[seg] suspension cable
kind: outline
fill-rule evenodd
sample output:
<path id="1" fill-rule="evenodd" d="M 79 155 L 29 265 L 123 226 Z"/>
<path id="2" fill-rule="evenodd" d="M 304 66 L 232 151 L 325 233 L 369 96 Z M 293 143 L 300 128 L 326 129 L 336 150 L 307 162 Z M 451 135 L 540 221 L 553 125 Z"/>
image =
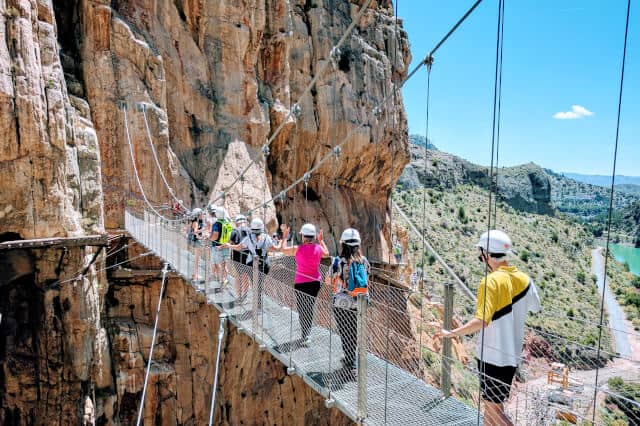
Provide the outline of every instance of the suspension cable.
<path id="1" fill-rule="evenodd" d="M 445 36 L 419 64 L 414 67 L 400 84 L 396 85 L 395 90 L 399 90 L 424 66 L 432 63 L 434 54 L 444 43 L 460 26 L 472 13 L 483 0 L 477 0 L 474 4 L 452 28 Z M 330 159 L 332 154 L 330 153 L 322 158 L 319 163 L 312 167 L 301 177 L 283 191 L 286 193 L 296 185 L 303 181 L 303 177 L 308 173 L 313 173 L 325 162 Z M 393 93 L 388 95 L 371 110 L 376 114 L 379 113 L 380 108 L 389 100 Z M 356 132 L 354 127 L 337 146 L 341 148 L 351 137 Z M 257 207 L 248 210 L 247 214 L 251 214 Z M 239 176 L 227 189 L 231 188 L 239 178 Z M 246 168 L 240 176 L 246 173 Z M 364 7 L 369 5 L 369 0 Z M 266 202 L 274 201 L 272 199 Z M 334 53 L 337 51 L 332 49 Z"/>
<path id="2" fill-rule="evenodd" d="M 433 56 L 436 52 L 460 26 L 471 14 L 479 5 L 483 0 L 477 0 L 472 6 L 457 22 L 439 42 L 435 46 L 425 57 L 421 62 L 412 69 L 408 75 L 407 79 L 414 75 L 422 66 L 428 65 L 433 61 Z"/>
<path id="3" fill-rule="evenodd" d="M 155 214 L 159 217 L 170 222 L 175 222 L 180 220 L 175 220 L 169 219 L 164 216 L 157 210 L 153 206 L 148 199 L 143 188 L 138 172 L 135 160 L 135 157 L 129 131 L 128 122 L 128 115 L 127 113 L 128 107 L 126 103 L 121 104 L 124 116 L 124 126 L 126 139 L 128 143 L 129 150 L 135 178 L 142 196 L 145 202 L 150 209 Z"/>
<path id="4" fill-rule="evenodd" d="M 497 113 L 494 107 L 494 119 L 493 132 L 495 132 L 496 144 L 495 182 L 493 177 L 491 177 L 491 183 L 495 186 L 494 209 L 494 227 L 497 227 L 497 206 L 499 195 L 499 184 L 498 180 L 499 176 L 499 163 L 500 141 L 501 106 L 502 102 L 502 86 L 503 64 L 504 27 L 504 10 L 505 6 L 503 0 L 503 18 L 501 22 L 499 39 L 500 41 L 499 54 L 497 97 Z M 494 94 L 494 104 L 496 102 Z"/>
<path id="5" fill-rule="evenodd" d="M 268 148 L 282 130 L 287 122 L 292 117 L 294 109 L 310 91 L 327 68 L 330 61 L 326 61 L 320 65 L 320 67 L 298 98 L 297 102 L 289 110 L 287 114 L 262 147 Z M 332 47 L 330 54 L 333 55 L 337 52 L 346 40 L 360 20 L 368 8 L 372 1 L 373 0 L 366 0 L 355 17 L 352 21 L 339 40 L 337 44 Z M 255 164 L 255 160 L 252 160 L 234 180 L 223 192 L 228 192 L 237 183 L 241 176 L 245 175 L 253 164 Z M 219 196 L 211 201 L 213 202 L 217 201 L 222 196 Z"/>
<path id="6" fill-rule="evenodd" d="M 284 189 L 281 193 L 286 193 L 296 186 L 298 184 L 309 178 L 311 174 L 318 170 L 320 167 L 334 155 L 333 150 L 324 156 L 320 161 L 310 168 L 300 177 L 290 185 Z M 385 96 L 372 110 L 373 114 L 376 115 L 380 114 L 381 109 L 393 96 L 393 92 Z M 334 147 L 341 149 L 351 138 L 359 128 L 354 126 L 345 136 L 340 143 L 339 143 Z M 396 85 L 395 90 L 400 90 L 412 76 L 407 76 L 400 84 Z M 256 209 L 261 207 L 261 205 L 257 205 L 250 209 L 248 209 L 246 214 L 249 215 Z M 266 201 L 266 203 L 271 202 L 277 198 L 275 196 L 271 199 Z"/>
<path id="7" fill-rule="evenodd" d="M 177 202 L 182 208 L 186 208 L 182 201 L 175 196 L 175 192 L 169 184 L 162 169 L 153 143 L 146 113 L 147 108 L 147 104 L 141 102 L 140 104 L 143 115 L 146 133 L 150 146 L 156 166 L 165 185 L 169 193 L 176 203 Z"/>
<path id="8" fill-rule="evenodd" d="M 394 74 L 394 69 L 396 66 L 398 58 L 398 6 L 400 0 L 396 0 L 394 14 L 394 39 L 393 62 L 390 68 L 390 76 L 393 89 L 394 99 L 394 107 L 398 104 L 397 91 L 395 87 Z M 388 263 L 391 264 L 391 255 L 395 255 L 395 251 L 393 223 L 393 210 L 392 206 L 394 198 L 394 189 L 392 185 L 390 188 L 390 203 L 385 203 L 389 211 L 389 233 L 391 246 L 388 255 Z M 387 289 L 387 305 L 385 310 L 386 316 L 386 347 L 385 349 L 387 358 L 390 358 L 389 353 L 390 327 L 390 299 L 391 293 Z M 386 425 L 388 421 L 388 400 L 389 360 L 385 363 L 384 416 L 384 421 Z M 395 160 L 396 148 L 395 137 L 392 138 L 390 146 L 391 150 L 391 168 L 392 174 L 395 169 Z M 398 129 L 398 121 L 397 112 L 394 108 L 392 117 L 394 133 L 397 135 Z M 399 244 L 398 240 L 395 244 Z"/>
<path id="9" fill-rule="evenodd" d="M 605 253 L 602 293 L 600 312 L 600 325 L 596 361 L 600 358 L 602 339 L 602 326 L 604 319 L 605 299 L 605 295 L 607 280 L 607 272 L 609 260 L 609 253 L 613 207 L 613 203 L 615 192 L 615 181 L 619 140 L 621 113 L 627 47 L 631 0 L 628 0 L 627 6 L 622 59 L 619 89 L 614 150 L 610 194 L 607 224 L 607 233 Z M 599 374 L 599 365 L 596 369 L 595 381 L 594 402 L 597 397 L 597 393 Z M 592 421 L 595 423 L 595 419 L 596 411 L 594 406 Z"/>
<path id="10" fill-rule="evenodd" d="M 426 231 L 426 189 L 427 183 L 426 179 L 428 170 L 428 157 L 429 135 L 430 89 L 430 81 L 432 64 L 432 60 L 427 66 L 426 98 L 425 101 L 426 106 L 425 119 L 425 137 L 423 169 L 424 178 L 423 182 L 422 205 L 423 209 L 422 214 L 422 227 L 420 235 L 422 235 L 422 249 L 420 255 L 420 262 L 422 270 L 420 278 L 420 324 L 422 328 L 424 313 L 424 278 L 426 274 L 426 263 L 425 259 L 426 247 L 426 239 L 424 235 Z M 419 348 L 422 349 L 422 329 L 419 332 Z"/>
<path id="11" fill-rule="evenodd" d="M 145 399 L 149 376 L 153 355 L 157 330 L 160 314 L 161 304 L 163 296 L 167 274 L 169 267 L 169 263 L 165 262 L 162 274 L 161 286 L 157 306 L 156 315 L 152 337 L 149 355 L 147 363 L 143 388 L 136 425 L 140 426 L 142 419 L 143 410 Z"/>
<path id="12" fill-rule="evenodd" d="M 493 128 L 491 144 L 491 160 L 489 177 L 492 177 L 494 172 L 494 165 L 496 145 L 495 132 L 495 124 L 497 109 L 497 101 L 499 57 L 501 38 L 501 31 L 502 25 L 504 0 L 498 0 L 498 8 L 495 63 L 494 86 L 493 119 Z M 483 311 L 482 320 L 486 319 L 487 291 L 489 269 L 488 262 L 485 261 L 485 267 L 484 278 L 477 291 L 484 291 L 483 304 Z M 480 333 L 480 364 L 479 366 L 480 374 L 484 374 L 484 364 L 485 332 L 485 327 L 482 327 Z M 491 231 L 491 211 L 493 186 L 490 184 L 488 199 L 487 232 Z M 478 399 L 477 424 L 480 425 L 482 390 L 480 385 L 478 391 Z M 488 257 L 489 249 L 489 238 L 487 238 L 485 249 Z"/>

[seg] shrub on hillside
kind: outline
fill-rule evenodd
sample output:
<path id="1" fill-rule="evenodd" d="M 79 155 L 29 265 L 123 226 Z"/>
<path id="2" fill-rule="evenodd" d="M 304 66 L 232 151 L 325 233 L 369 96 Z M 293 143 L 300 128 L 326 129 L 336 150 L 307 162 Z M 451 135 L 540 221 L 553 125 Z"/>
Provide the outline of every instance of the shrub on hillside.
<path id="1" fill-rule="evenodd" d="M 607 403 L 614 404 L 626 415 L 629 420 L 633 420 L 640 419 L 640 405 L 638 404 L 640 401 L 640 384 L 626 382 L 620 377 L 614 377 L 608 380 L 609 388 L 617 395 L 607 395 L 606 400 Z"/>
<path id="2" fill-rule="evenodd" d="M 640 308 L 640 293 L 638 293 L 632 290 L 633 291 L 627 291 L 625 295 L 624 301 L 626 305 L 631 305 Z"/>

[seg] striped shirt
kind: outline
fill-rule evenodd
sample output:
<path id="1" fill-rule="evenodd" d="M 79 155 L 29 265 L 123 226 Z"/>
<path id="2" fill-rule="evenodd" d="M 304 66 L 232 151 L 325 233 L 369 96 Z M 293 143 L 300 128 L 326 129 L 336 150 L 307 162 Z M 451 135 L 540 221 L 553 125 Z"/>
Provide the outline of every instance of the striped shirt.
<path id="1" fill-rule="evenodd" d="M 498 366 L 517 366 L 523 345 L 525 322 L 528 312 L 538 312 L 541 306 L 536 287 L 530 277 L 513 266 L 502 266 L 497 270 L 489 274 L 486 281 L 482 280 L 478 289 L 478 298 L 475 317 L 488 323 L 484 330 L 484 338 L 480 337 L 477 353 L 477 358 L 485 362 Z"/>

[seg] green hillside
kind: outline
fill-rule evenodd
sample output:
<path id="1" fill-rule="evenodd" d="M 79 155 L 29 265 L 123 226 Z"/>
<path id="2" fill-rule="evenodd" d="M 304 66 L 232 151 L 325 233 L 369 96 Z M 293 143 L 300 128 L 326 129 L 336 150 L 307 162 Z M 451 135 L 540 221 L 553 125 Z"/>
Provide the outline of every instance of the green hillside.
<path id="1" fill-rule="evenodd" d="M 543 313 L 529 317 L 528 325 L 553 347 L 553 358 L 579 368 L 590 368 L 605 361 L 596 359 L 595 350 L 585 349 L 582 345 L 593 347 L 597 346 L 600 298 L 591 269 L 591 249 L 596 245 L 587 227 L 566 218 L 518 211 L 503 202 L 498 202 L 497 227 L 504 230 L 512 236 L 517 255 L 511 255 L 510 262 L 531 275 L 539 289 L 544 308 Z M 397 190 L 393 198 L 423 232 L 433 246 L 464 282 L 475 292 L 480 279 L 484 276 L 484 267 L 477 259 L 477 250 L 473 246 L 479 235 L 487 229 L 488 191 L 477 186 L 464 184 L 448 190 L 427 189 Z M 451 281 L 448 275 L 428 252 L 421 259 L 422 245 L 415 236 L 410 238 L 409 251 L 412 263 L 419 267 L 423 265 L 427 282 L 440 283 Z M 629 299 L 633 288 L 629 275 L 619 263 L 609 262 L 609 284 L 620 300 Z M 631 321 L 639 327 L 638 312 L 634 299 L 624 308 Z M 464 307 L 456 307 L 460 316 L 468 316 L 474 308 L 467 301 Z M 605 352 L 613 352 L 611 337 L 606 331 L 603 346 Z M 427 209 L 421 208 L 425 200 Z"/>

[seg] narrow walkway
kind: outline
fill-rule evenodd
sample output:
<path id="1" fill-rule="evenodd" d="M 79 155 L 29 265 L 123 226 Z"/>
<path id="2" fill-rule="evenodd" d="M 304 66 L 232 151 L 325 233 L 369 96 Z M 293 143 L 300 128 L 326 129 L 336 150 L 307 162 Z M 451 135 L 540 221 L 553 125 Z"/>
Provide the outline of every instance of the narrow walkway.
<path id="1" fill-rule="evenodd" d="M 231 321 L 240 329 L 251 336 L 265 349 L 304 380 L 310 386 L 353 420 L 358 422 L 358 380 L 350 371 L 342 368 L 342 346 L 335 324 L 330 296 L 325 286 L 316 300 L 310 336 L 306 342 L 302 341 L 294 291 L 292 286 L 294 266 L 289 257 L 274 258 L 270 274 L 258 276 L 260 287 L 253 285 L 253 270 L 245 265 L 231 264 L 234 277 L 243 277 L 249 288 L 244 297 L 237 301 L 238 290 L 234 280 L 224 287 L 207 281 L 196 284 L 196 289 L 205 293 L 209 302 L 228 314 Z M 387 315 L 395 315 L 398 323 L 403 312 L 395 312 L 391 307 L 370 308 L 367 317 L 367 331 L 366 402 L 364 423 L 374 425 L 476 425 L 478 409 L 452 397 L 444 398 L 440 390 L 428 384 L 411 372 L 421 372 L 421 367 L 404 359 L 406 348 L 416 345 L 392 327 L 386 327 L 379 314 L 383 308 Z M 174 225 L 169 225 L 150 215 L 141 219 L 127 212 L 125 225 L 132 237 L 168 262 L 187 280 L 193 275 L 194 258 L 187 246 L 185 233 Z M 201 277 L 208 276 L 205 265 L 209 262 L 202 261 L 198 271 Z M 390 354 L 391 361 L 384 359 L 384 354 Z M 263 299 L 258 298 L 258 287 Z"/>

